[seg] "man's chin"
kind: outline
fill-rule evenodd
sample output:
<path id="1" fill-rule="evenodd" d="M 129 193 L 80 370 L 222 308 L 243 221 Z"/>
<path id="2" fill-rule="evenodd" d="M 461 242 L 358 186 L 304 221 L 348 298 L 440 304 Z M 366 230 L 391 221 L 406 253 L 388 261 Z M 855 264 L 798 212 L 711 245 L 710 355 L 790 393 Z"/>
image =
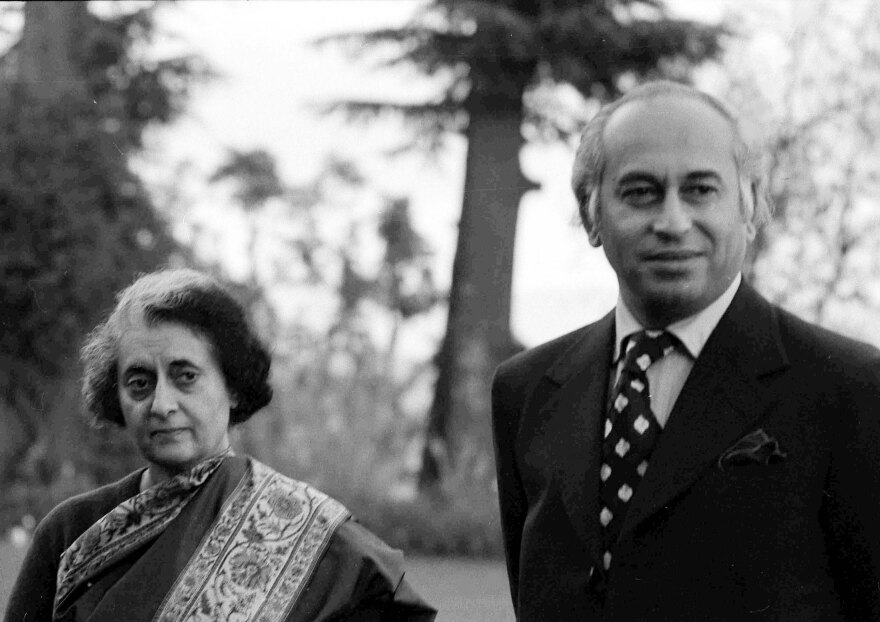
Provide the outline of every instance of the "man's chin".
<path id="1" fill-rule="evenodd" d="M 700 311 L 711 303 L 711 299 L 707 302 L 703 288 L 698 288 L 692 281 L 677 283 L 669 283 L 662 287 L 653 288 L 644 301 L 644 307 L 649 317 L 656 318 L 665 325 L 683 319 Z"/>

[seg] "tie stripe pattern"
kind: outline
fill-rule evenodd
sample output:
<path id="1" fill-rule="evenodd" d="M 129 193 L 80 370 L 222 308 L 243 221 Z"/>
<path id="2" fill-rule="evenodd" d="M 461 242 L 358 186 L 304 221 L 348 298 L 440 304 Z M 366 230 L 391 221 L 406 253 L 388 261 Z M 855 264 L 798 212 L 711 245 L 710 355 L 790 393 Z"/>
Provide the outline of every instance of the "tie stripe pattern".
<path id="1" fill-rule="evenodd" d="M 650 366 L 676 348 L 677 339 L 669 332 L 641 331 L 627 337 L 624 346 L 624 363 L 612 393 L 612 399 L 604 427 L 603 460 L 600 470 L 600 485 L 601 507 L 599 519 L 603 529 L 605 550 L 603 564 L 606 571 L 610 568 L 614 545 L 619 535 L 623 520 L 631 499 L 648 466 L 650 455 L 661 430 L 658 422 L 650 407 L 650 387 L 646 372 Z"/>

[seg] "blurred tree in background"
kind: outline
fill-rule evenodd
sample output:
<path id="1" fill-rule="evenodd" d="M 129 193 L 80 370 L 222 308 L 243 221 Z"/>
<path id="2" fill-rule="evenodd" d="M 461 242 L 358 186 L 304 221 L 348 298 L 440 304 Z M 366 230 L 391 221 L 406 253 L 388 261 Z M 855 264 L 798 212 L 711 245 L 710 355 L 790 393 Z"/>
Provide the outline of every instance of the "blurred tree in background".
<path id="1" fill-rule="evenodd" d="M 171 122 L 183 108 L 192 83 L 211 74 L 198 57 L 151 59 L 143 53 L 154 32 L 154 4 L 140 3 L 137 10 L 95 15 L 83 0 L 66 2 L 31 2 L 15 7 L 24 13 L 20 39 L 2 56 L 0 100 L 0 252 L 0 387 L 3 397 L 0 403 L 0 484 L 5 492 L 0 510 L 0 526 L 25 510 L 40 514 L 68 494 L 118 476 L 131 466 L 130 454 L 109 430 L 89 430 L 79 415 L 78 382 L 78 348 L 84 336 L 113 303 L 113 294 L 139 271 L 153 269 L 181 251 L 168 234 L 166 225 L 156 214 L 140 181 L 129 170 L 126 157 L 141 148 L 143 132 L 150 124 Z"/>
<path id="2" fill-rule="evenodd" d="M 473 0 L 434 0 L 406 27 L 330 36 L 320 42 L 343 43 L 357 57 L 372 48 L 379 66 L 408 65 L 435 79 L 440 93 L 429 102 L 347 101 L 332 107 L 367 120 L 385 112 L 402 114 L 412 128 L 414 145 L 437 149 L 448 133 L 462 133 L 468 142 L 464 187 L 445 336 L 436 359 L 438 374 L 428 427 L 421 472 L 422 486 L 430 487 L 440 480 L 466 478 L 488 485 L 493 480 L 489 420 L 489 385 L 496 365 L 518 349 L 509 329 L 514 245 L 519 202 L 527 191 L 536 187 L 521 171 L 519 155 L 527 137 L 539 139 L 567 138 L 577 130 L 577 116 L 566 112 L 559 96 L 574 88 L 584 97 L 606 101 L 632 81 L 661 77 L 686 79 L 693 64 L 718 55 L 721 28 L 670 18 L 658 0 Z"/>
<path id="3" fill-rule="evenodd" d="M 326 309 L 323 323 L 276 317 L 272 331 L 274 399 L 264 412 L 236 430 L 236 445 L 283 471 L 313 483 L 346 503 L 364 523 L 398 546 L 442 553 L 483 554 L 499 552 L 497 518 L 484 501 L 463 499 L 461 504 L 434 504 L 413 496 L 413 477 L 424 426 L 422 396 L 429 393 L 431 364 L 402 352 L 401 335 L 443 299 L 434 282 L 430 247 L 411 222 L 409 201 L 371 187 L 357 166 L 340 156 L 330 156 L 311 181 L 292 186 L 280 177 L 274 157 L 263 149 L 230 151 L 209 178 L 225 190 L 248 219 L 245 247 L 249 256 L 246 280 L 275 301 L 268 305 L 277 310 L 286 306 Z M 256 299 L 256 317 L 268 300 Z M 326 299 L 327 291 L 333 292 L 332 303 Z"/>
<path id="4" fill-rule="evenodd" d="M 880 5 L 869 0 L 854 0 L 844 6 L 824 0 L 790 1 L 770 7 L 735 12 L 735 29 L 751 33 L 759 22 L 764 31 L 763 42 L 741 43 L 730 55 L 731 100 L 750 117 L 759 121 L 769 156 L 770 191 L 777 210 L 773 222 L 763 230 L 755 245 L 754 278 L 760 289 L 772 299 L 809 320 L 880 346 L 880 185 Z M 766 47 L 775 44 L 779 51 L 769 59 Z M 764 70 L 759 74 L 753 69 L 759 56 Z"/>

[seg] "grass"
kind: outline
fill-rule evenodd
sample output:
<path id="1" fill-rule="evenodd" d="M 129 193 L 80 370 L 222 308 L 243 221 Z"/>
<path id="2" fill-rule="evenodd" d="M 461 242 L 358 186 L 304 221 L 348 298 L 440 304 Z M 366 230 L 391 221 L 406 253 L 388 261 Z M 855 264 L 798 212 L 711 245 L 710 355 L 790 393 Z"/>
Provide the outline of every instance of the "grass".
<path id="1" fill-rule="evenodd" d="M 436 622 L 510 622 L 514 619 L 508 589 L 506 573 L 503 562 L 491 561 L 448 559 L 414 556 L 407 556 L 407 577 L 410 583 L 423 598 L 440 610 Z M 25 551 L 0 540 L 0 614 L 5 611 L 7 599 Z"/>
<path id="2" fill-rule="evenodd" d="M 25 553 L 25 549 L 13 546 L 12 544 L 4 540 L 0 539 L 0 616 L 5 612 L 7 600 L 18 572 L 18 568 L 23 560 Z"/>
<path id="3" fill-rule="evenodd" d="M 439 610 L 436 622 L 512 622 L 514 618 L 505 565 L 500 561 L 490 561 L 435 558 L 407 555 L 407 579 L 422 597 Z"/>

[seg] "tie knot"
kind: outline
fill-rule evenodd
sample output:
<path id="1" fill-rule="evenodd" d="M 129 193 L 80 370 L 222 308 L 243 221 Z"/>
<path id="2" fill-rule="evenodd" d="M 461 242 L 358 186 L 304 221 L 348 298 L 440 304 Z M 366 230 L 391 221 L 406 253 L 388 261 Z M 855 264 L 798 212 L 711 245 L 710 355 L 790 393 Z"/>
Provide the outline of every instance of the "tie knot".
<path id="1" fill-rule="evenodd" d="M 624 344 L 624 368 L 643 373 L 655 362 L 670 353 L 678 345 L 678 340 L 673 334 L 666 331 L 650 331 L 642 330 L 627 337 Z"/>

